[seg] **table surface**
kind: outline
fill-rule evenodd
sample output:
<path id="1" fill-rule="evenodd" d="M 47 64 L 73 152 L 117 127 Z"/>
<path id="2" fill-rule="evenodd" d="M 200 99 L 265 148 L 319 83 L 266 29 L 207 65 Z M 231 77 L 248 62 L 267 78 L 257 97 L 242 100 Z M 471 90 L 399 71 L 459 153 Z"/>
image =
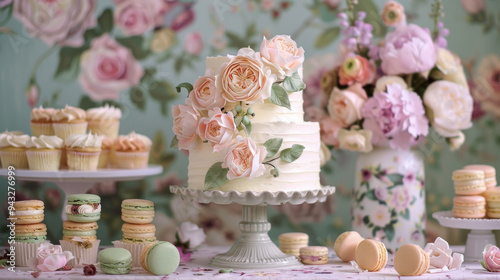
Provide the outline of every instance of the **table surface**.
<path id="1" fill-rule="evenodd" d="M 237 270 L 230 273 L 219 273 L 219 269 L 208 267 L 209 260 L 216 254 L 227 251 L 228 247 L 203 247 L 193 253 L 191 260 L 185 264 L 181 264 L 175 272 L 166 277 L 153 275 L 145 271 L 141 268 L 134 268 L 130 274 L 124 275 L 111 275 L 103 274 L 98 267 L 98 273 L 93 276 L 83 276 L 83 268 L 74 268 L 69 271 L 42 272 L 37 279 L 71 279 L 102 280 L 119 279 L 125 280 L 132 279 L 252 279 L 362 279 L 465 279 L 500 279 L 500 273 L 491 273 L 483 269 L 479 263 L 466 263 L 458 270 L 433 273 L 427 273 L 421 276 L 413 277 L 400 277 L 391 264 L 392 260 L 390 259 L 387 266 L 379 272 L 365 272 L 359 273 L 348 263 L 342 263 L 334 254 L 332 249 L 329 262 L 324 265 L 309 265 L 293 269 L 286 269 L 245 271 Z M 5 270 L 0 274 L 0 279 L 34 279 L 28 268 L 16 268 L 16 272 L 12 272 Z M 452 246 L 452 249 L 457 252 L 463 251 L 463 246 Z"/>

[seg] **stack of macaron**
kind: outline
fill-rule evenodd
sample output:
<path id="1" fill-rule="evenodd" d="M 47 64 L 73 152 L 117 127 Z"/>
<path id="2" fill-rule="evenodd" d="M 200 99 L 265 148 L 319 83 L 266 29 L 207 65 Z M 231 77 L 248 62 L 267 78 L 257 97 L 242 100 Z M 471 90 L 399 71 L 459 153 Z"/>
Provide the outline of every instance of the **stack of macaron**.
<path id="1" fill-rule="evenodd" d="M 28 260 L 31 258 L 36 257 L 36 253 L 37 249 L 42 242 L 46 241 L 47 229 L 46 225 L 42 223 L 44 219 L 44 205 L 43 201 L 37 200 L 27 200 L 23 201 L 18 201 L 14 203 L 14 210 L 11 212 L 10 219 L 15 225 L 14 233 L 15 231 L 16 253 L 16 266 L 28 266 Z"/>
<path id="2" fill-rule="evenodd" d="M 299 257 L 300 253 L 300 249 L 303 247 L 307 247 L 308 245 L 309 236 L 305 233 L 297 232 L 292 232 L 288 233 L 284 233 L 279 236 L 279 238 L 280 250 L 285 253 L 289 254 L 293 254 L 298 257 Z"/>
<path id="3" fill-rule="evenodd" d="M 494 189 L 496 184 L 496 175 L 495 168 L 487 165 L 468 165 L 462 169 L 454 171 L 452 177 L 454 184 L 455 193 L 456 195 L 453 200 L 453 216 L 459 218 L 485 218 L 486 214 L 486 200 L 484 194 L 487 189 Z"/>

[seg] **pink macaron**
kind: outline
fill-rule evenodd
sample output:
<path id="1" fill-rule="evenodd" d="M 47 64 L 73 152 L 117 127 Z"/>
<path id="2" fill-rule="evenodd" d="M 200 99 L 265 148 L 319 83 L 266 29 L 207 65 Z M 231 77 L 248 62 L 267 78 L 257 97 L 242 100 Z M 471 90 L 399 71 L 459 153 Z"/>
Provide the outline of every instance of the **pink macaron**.
<path id="1" fill-rule="evenodd" d="M 453 216 L 459 218 L 484 218 L 486 214 L 485 205 L 486 207 L 486 201 L 484 197 L 479 195 L 477 196 L 458 196 L 454 197 L 453 202 Z"/>

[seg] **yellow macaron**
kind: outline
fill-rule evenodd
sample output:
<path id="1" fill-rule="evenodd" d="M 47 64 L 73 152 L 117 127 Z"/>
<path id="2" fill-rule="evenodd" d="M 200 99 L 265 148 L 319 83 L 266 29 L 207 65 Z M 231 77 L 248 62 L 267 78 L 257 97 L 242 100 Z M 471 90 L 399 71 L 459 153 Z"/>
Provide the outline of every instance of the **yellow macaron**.
<path id="1" fill-rule="evenodd" d="M 452 175 L 452 178 L 454 182 L 454 187 L 456 195 L 475 195 L 482 194 L 486 190 L 486 186 L 484 180 L 484 172 L 480 170 L 468 170 L 462 169 L 460 170 L 455 170 Z"/>
<path id="2" fill-rule="evenodd" d="M 353 231 L 348 231 L 341 234 L 336 240 L 334 245 L 334 249 L 336 254 L 342 261 L 347 262 L 351 261 L 355 259 L 355 254 L 356 248 L 360 242 L 364 240 L 364 238 L 360 236 L 359 232 Z"/>
<path id="3" fill-rule="evenodd" d="M 378 271 L 385 267 L 387 262 L 388 254 L 384 243 L 375 240 L 369 239 L 365 239 L 359 243 L 356 249 L 355 254 L 355 260 L 359 267 L 364 270 L 373 271 Z"/>
<path id="4" fill-rule="evenodd" d="M 15 209 L 10 217 L 16 224 L 32 224 L 41 223 L 44 219 L 44 205 L 43 201 L 39 200 L 25 200 L 23 201 L 18 201 L 14 203 L 14 209 Z"/>
<path id="5" fill-rule="evenodd" d="M 122 230 L 123 234 L 122 241 L 123 243 L 134 244 L 141 244 L 155 242 L 156 240 L 155 231 L 157 230 L 153 224 L 134 224 L 126 223 L 122 225 Z"/>
<path id="6" fill-rule="evenodd" d="M 430 263 L 430 259 L 428 254 L 424 252 L 420 246 L 413 244 L 407 244 L 400 247 L 396 252 L 394 256 L 394 267 L 397 272 L 402 276 L 419 276 L 423 274 L 428 270 Z"/>
<path id="7" fill-rule="evenodd" d="M 284 233 L 279 236 L 280 250 L 285 253 L 289 254 L 293 254 L 297 256 L 298 257 L 300 253 L 300 248 L 309 246 L 308 245 L 309 237 L 306 233 L 298 232 L 292 232 L 288 233 Z"/>

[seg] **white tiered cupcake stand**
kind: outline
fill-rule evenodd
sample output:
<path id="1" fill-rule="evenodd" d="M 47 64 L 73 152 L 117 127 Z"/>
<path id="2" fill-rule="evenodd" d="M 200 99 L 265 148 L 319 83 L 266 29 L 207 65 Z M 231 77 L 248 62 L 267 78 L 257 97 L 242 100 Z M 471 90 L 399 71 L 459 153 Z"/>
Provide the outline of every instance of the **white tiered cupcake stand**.
<path id="1" fill-rule="evenodd" d="M 71 194 L 86 193 L 95 183 L 105 181 L 129 181 L 142 179 L 148 176 L 157 175 L 163 172 L 163 167 L 159 165 L 150 165 L 146 168 L 142 169 L 101 169 L 94 171 L 75 171 L 71 170 L 49 171 L 19 170 L 14 171 L 15 175 L 14 176 L 15 180 L 26 181 L 53 182 L 62 189 L 65 194 L 65 198 Z M 7 177 L 9 172 L 7 169 L 0 169 L 0 176 Z M 66 220 L 66 215 L 63 209 L 62 214 L 63 221 Z M 67 203 L 66 198 L 65 201 L 64 208 Z"/>
<path id="2" fill-rule="evenodd" d="M 442 226 L 451 228 L 464 229 L 468 229 L 472 230 L 468 233 L 464 255 L 464 260 L 467 262 L 471 262 L 483 260 L 483 256 L 482 254 L 484 247 L 488 244 L 496 244 L 495 236 L 491 230 L 500 230 L 500 219 L 477 219 L 457 218 L 453 217 L 453 211 L 442 211 L 433 213 L 432 215 Z"/>
<path id="3" fill-rule="evenodd" d="M 249 269 L 271 269 L 297 267 L 302 265 L 294 255 L 283 253 L 271 240 L 268 235 L 271 225 L 267 219 L 267 205 L 278 205 L 286 203 L 296 204 L 309 203 L 324 202 L 328 195 L 332 195 L 335 191 L 335 187 L 324 187 L 320 189 L 307 191 L 275 192 L 242 192 L 232 191 L 228 192 L 216 191 L 208 191 L 189 189 L 185 187 L 170 186 L 170 191 L 183 197 L 201 203 L 209 203 L 224 204 L 236 203 L 242 205 L 242 220 L 240 224 L 241 235 L 238 241 L 225 253 L 219 254 L 212 258 L 210 262 L 210 266 L 220 268 Z"/>

